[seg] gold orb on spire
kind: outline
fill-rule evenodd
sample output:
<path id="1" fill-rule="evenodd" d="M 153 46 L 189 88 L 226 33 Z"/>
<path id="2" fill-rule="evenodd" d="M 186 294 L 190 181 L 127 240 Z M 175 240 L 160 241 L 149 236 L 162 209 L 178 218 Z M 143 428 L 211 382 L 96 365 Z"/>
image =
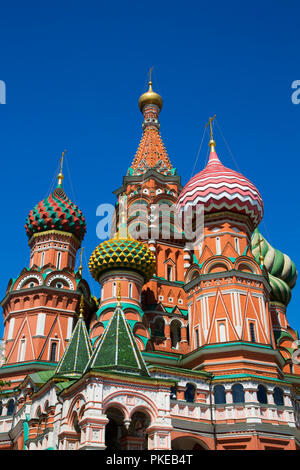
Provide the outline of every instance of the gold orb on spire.
<path id="1" fill-rule="evenodd" d="M 66 152 L 66 150 L 64 150 L 61 157 L 60 162 L 60 172 L 57 177 L 58 181 L 58 186 L 62 186 L 62 181 L 63 183 L 64 176 L 62 172 L 63 168 L 63 164 L 64 156 Z"/>
<path id="2" fill-rule="evenodd" d="M 215 150 L 216 143 L 213 137 L 213 132 L 212 123 L 216 117 L 216 115 L 212 116 L 214 117 L 210 117 L 208 122 L 205 127 L 206 128 L 209 124 L 210 128 L 210 137 L 211 137 L 209 142 L 209 146 L 210 146 L 212 152 L 216 151 Z"/>
<path id="3" fill-rule="evenodd" d="M 152 86 L 151 75 L 152 69 L 151 67 L 149 74 L 149 84 L 148 82 L 149 87 L 148 91 L 140 96 L 138 103 L 139 107 L 141 111 L 142 112 L 145 105 L 152 104 L 156 105 L 161 110 L 163 106 L 163 101 L 160 95 L 157 93 L 153 91 Z"/>

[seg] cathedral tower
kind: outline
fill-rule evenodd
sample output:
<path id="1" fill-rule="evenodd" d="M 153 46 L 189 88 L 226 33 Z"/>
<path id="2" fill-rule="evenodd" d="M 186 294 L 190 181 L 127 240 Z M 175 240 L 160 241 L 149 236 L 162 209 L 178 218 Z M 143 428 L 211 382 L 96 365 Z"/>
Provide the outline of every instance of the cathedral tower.
<path id="1" fill-rule="evenodd" d="M 5 362 L 1 369 L 1 376 L 9 378 L 13 388 L 17 385 L 22 377 L 30 371 L 46 369 L 59 361 L 71 336 L 76 320 L 80 295 L 83 294 L 86 304 L 90 303 L 90 290 L 88 284 L 82 278 L 81 269 L 75 273 L 75 261 L 77 252 L 80 247 L 86 231 L 86 224 L 83 214 L 75 204 L 65 194 L 62 183 L 63 178 L 62 167 L 58 177 L 57 186 L 51 194 L 35 206 L 28 215 L 25 226 L 31 251 L 29 267 L 24 268 L 19 276 L 15 279 L 11 279 L 8 285 L 5 297 L 2 302 L 4 318 L 4 330 Z"/>

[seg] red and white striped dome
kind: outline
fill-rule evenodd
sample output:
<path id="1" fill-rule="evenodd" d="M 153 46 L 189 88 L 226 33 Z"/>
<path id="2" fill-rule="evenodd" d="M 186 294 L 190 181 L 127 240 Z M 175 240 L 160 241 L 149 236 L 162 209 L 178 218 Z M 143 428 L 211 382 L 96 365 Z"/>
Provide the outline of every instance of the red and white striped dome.
<path id="1" fill-rule="evenodd" d="M 211 141 L 211 150 L 209 160 L 207 166 L 197 174 L 186 184 L 178 198 L 178 208 L 181 210 L 189 205 L 194 206 L 198 204 L 204 204 L 204 213 L 210 213 L 224 211 L 230 211 L 248 216 L 251 220 L 254 227 L 257 227 L 263 216 L 263 200 L 257 188 L 246 178 L 241 174 L 225 167 L 220 161 L 215 151 L 214 145 L 214 141 Z"/>

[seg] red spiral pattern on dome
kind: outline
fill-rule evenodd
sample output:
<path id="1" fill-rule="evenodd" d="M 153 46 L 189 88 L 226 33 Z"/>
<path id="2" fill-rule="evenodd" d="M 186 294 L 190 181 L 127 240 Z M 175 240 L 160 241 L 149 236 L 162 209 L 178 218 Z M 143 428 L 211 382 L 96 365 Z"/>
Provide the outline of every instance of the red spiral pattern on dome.
<path id="1" fill-rule="evenodd" d="M 178 208 L 181 209 L 189 205 L 194 206 L 198 204 L 204 204 L 204 213 L 210 213 L 222 211 L 229 211 L 249 216 L 255 229 L 263 217 L 263 201 L 261 196 L 255 185 L 241 174 L 225 167 L 220 161 L 213 148 L 207 165 L 202 171 L 197 174 L 186 184 L 178 198 Z"/>

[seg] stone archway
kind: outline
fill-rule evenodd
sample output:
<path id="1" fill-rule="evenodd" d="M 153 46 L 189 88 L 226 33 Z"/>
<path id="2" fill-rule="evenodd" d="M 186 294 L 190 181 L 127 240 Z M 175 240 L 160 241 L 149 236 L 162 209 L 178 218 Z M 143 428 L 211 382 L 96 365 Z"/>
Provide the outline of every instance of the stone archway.
<path id="1" fill-rule="evenodd" d="M 146 411 L 142 410 L 137 410 L 132 414 L 131 419 L 130 425 L 128 431 L 127 442 L 130 443 L 130 449 L 135 450 L 148 450 L 148 442 L 147 429 L 151 423 L 151 419 L 149 415 Z"/>
<path id="2" fill-rule="evenodd" d="M 209 450 L 207 447 L 201 440 L 191 436 L 180 436 L 182 437 L 177 437 L 174 439 L 172 439 L 171 446 L 172 450 Z"/>
<path id="3" fill-rule="evenodd" d="M 122 411 L 116 407 L 112 406 L 107 409 L 105 413 L 109 421 L 105 427 L 105 442 L 106 450 L 111 451 L 118 450 L 122 450 L 122 445 L 121 440 L 124 435 L 126 435 L 126 428 L 124 424 L 124 415 Z"/>

